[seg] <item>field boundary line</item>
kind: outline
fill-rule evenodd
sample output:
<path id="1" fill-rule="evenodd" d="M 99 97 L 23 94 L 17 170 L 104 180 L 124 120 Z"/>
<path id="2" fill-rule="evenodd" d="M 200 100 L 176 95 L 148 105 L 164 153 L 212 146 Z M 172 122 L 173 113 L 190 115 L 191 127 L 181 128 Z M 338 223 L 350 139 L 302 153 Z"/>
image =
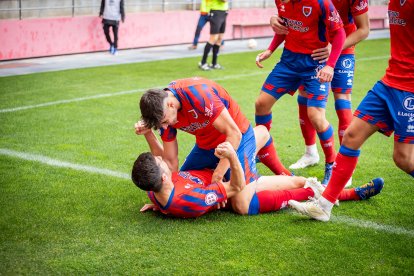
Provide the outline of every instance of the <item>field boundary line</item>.
<path id="1" fill-rule="evenodd" d="M 16 151 L 8 149 L 0 148 L 0 155 L 18 158 L 29 161 L 34 161 L 48 165 L 56 167 L 67 168 L 79 171 L 92 173 L 110 176 L 128 180 L 130 180 L 130 175 L 125 173 L 84 165 L 63 161 L 51 158 L 46 156 Z M 331 222 L 333 222 L 345 224 L 356 227 L 366 228 L 389 233 L 394 234 L 404 235 L 414 237 L 414 230 L 404 229 L 406 228 L 392 226 L 388 225 L 384 225 L 374 222 L 356 219 L 344 216 L 332 216 Z"/>
<path id="2" fill-rule="evenodd" d="M 143 92 L 150 88 L 142 88 L 138 89 L 117 92 L 102 94 L 71 99 L 61 100 L 32 105 L 23 106 L 12 108 L 0 109 L 0 113 L 7 113 L 19 111 L 24 110 L 37 108 L 55 105 L 70 103 L 102 98 L 116 96 L 131 94 L 138 92 Z M 266 74 L 269 72 L 267 71 L 262 71 L 260 72 L 250 73 L 246 74 L 232 75 L 219 78 L 213 78 L 215 81 L 231 79 Z M 387 58 L 390 56 L 378 56 L 376 57 L 370 57 L 357 59 L 356 61 L 366 61 L 377 60 Z M 155 86 L 160 88 L 164 86 L 162 86 Z M 153 88 L 155 87 L 150 87 Z"/>
<path id="3" fill-rule="evenodd" d="M 34 161 L 55 167 L 68 168 L 75 170 L 80 171 L 98 174 L 110 176 L 129 180 L 131 179 L 129 174 L 114 171 L 107 169 L 103 169 L 91 166 L 84 165 L 63 161 L 51 158 L 46 156 L 21 152 L 8 149 L 0 148 L 0 154 L 12 157 L 18 158 L 29 161 Z"/>

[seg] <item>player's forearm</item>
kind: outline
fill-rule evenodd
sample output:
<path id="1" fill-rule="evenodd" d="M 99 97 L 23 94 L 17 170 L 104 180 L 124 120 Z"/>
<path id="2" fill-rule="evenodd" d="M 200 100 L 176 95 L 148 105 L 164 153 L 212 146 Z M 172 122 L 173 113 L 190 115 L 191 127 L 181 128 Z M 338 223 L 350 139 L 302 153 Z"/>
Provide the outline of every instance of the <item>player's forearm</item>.
<path id="1" fill-rule="evenodd" d="M 151 153 L 156 156 L 163 156 L 164 150 L 162 145 L 152 130 L 151 131 L 145 134 L 144 136 L 150 148 Z"/>
<path id="2" fill-rule="evenodd" d="M 233 154 L 229 159 L 230 167 L 231 171 L 230 176 L 230 185 L 234 190 L 238 192 L 242 190 L 245 186 L 246 185 L 245 180 L 244 172 L 239 160 L 236 154 Z"/>
<path id="3" fill-rule="evenodd" d="M 272 51 L 273 53 L 277 48 L 285 39 L 286 35 L 275 34 L 275 35 L 268 48 L 268 50 Z"/>
<path id="4" fill-rule="evenodd" d="M 346 49 L 353 46 L 357 44 L 368 37 L 369 33 L 369 28 L 362 28 L 358 29 L 347 37 L 346 38 L 343 47 L 343 49 Z"/>
<path id="5" fill-rule="evenodd" d="M 341 53 L 346 36 L 345 32 L 343 28 L 339 28 L 341 29 L 336 30 L 332 37 L 331 43 L 332 47 L 330 55 L 326 64 L 327 65 L 333 68 L 334 68 L 337 61 Z"/>

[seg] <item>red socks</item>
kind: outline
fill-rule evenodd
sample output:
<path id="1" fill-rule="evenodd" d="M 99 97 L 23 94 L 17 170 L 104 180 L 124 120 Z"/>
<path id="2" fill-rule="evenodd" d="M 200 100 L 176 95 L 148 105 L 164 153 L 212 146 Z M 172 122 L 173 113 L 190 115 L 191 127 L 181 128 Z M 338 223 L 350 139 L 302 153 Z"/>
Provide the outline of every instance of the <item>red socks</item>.
<path id="1" fill-rule="evenodd" d="M 257 155 L 260 161 L 266 166 L 274 173 L 277 175 L 286 175 L 290 176 L 291 172 L 287 169 L 284 166 L 281 162 L 277 154 L 272 138 L 270 136 L 270 138 L 264 147 L 259 151 Z"/>
<path id="2" fill-rule="evenodd" d="M 286 190 L 264 191 L 257 193 L 257 195 L 260 207 L 259 209 L 259 213 L 263 213 L 275 211 L 282 209 L 286 207 L 289 200 L 294 200 L 301 201 L 306 200 L 310 197 L 314 196 L 314 191 L 310 188 L 298 188 L 300 189 Z"/>
<path id="3" fill-rule="evenodd" d="M 355 150 L 348 148 L 342 145 L 338 154 L 335 160 L 334 169 L 333 167 L 332 175 L 327 187 L 322 196 L 331 202 L 334 203 L 338 197 L 355 170 L 360 152 L 360 150 Z"/>

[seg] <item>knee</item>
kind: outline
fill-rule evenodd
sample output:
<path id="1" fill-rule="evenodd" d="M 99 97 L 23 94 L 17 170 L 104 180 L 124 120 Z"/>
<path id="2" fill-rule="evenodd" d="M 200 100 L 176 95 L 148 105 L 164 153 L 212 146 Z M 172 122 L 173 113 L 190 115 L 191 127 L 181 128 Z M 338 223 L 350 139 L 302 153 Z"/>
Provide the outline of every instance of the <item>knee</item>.
<path id="1" fill-rule="evenodd" d="M 402 170 L 408 173 L 411 173 L 414 169 L 414 158 L 408 154 L 402 151 L 394 150 L 393 157 L 394 162 L 398 168 L 399 167 Z"/>
<path id="2" fill-rule="evenodd" d="M 353 142 L 357 139 L 357 137 L 358 133 L 353 129 L 347 128 L 344 133 L 344 135 L 342 141 L 342 145 L 348 146 L 354 144 Z"/>
<path id="3" fill-rule="evenodd" d="M 257 100 L 256 98 L 255 104 L 255 108 L 256 112 L 261 114 L 269 112 L 268 111 L 268 107 L 267 107 L 265 102 L 264 101 L 260 99 L 260 96 Z"/>
<path id="4" fill-rule="evenodd" d="M 234 212 L 240 215 L 248 215 L 248 208 L 243 204 L 238 203 L 238 202 L 233 200 L 231 203 L 232 209 Z"/>

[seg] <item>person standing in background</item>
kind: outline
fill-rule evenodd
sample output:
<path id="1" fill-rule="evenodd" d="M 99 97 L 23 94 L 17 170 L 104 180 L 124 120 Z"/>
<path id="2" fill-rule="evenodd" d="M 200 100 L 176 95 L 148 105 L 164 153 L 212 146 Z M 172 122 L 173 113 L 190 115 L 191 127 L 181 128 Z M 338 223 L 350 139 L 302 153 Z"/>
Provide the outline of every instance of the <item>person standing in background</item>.
<path id="1" fill-rule="evenodd" d="M 210 0 L 201 0 L 200 7 L 200 16 L 197 25 L 192 45 L 189 46 L 189 50 L 193 50 L 197 49 L 197 47 L 200 35 L 202 30 L 209 20 L 209 15 L 210 9 L 209 4 Z"/>
<path id="2" fill-rule="evenodd" d="M 206 71 L 212 69 L 222 69 L 221 65 L 217 63 L 218 54 L 226 26 L 226 20 L 228 12 L 228 0 L 210 0 L 210 36 L 209 40 L 206 44 L 201 62 L 199 64 L 199 69 Z M 207 58 L 211 48 L 213 53 L 212 62 L 210 66 L 207 63 Z"/>
<path id="3" fill-rule="evenodd" d="M 118 43 L 118 36 L 119 22 L 121 19 L 123 23 L 125 21 L 124 0 L 102 0 L 101 3 L 100 11 L 99 15 L 102 19 L 103 28 L 106 39 L 110 45 L 109 52 L 114 55 L 117 55 Z M 109 30 L 112 27 L 113 37 L 113 41 L 112 41 Z"/>

